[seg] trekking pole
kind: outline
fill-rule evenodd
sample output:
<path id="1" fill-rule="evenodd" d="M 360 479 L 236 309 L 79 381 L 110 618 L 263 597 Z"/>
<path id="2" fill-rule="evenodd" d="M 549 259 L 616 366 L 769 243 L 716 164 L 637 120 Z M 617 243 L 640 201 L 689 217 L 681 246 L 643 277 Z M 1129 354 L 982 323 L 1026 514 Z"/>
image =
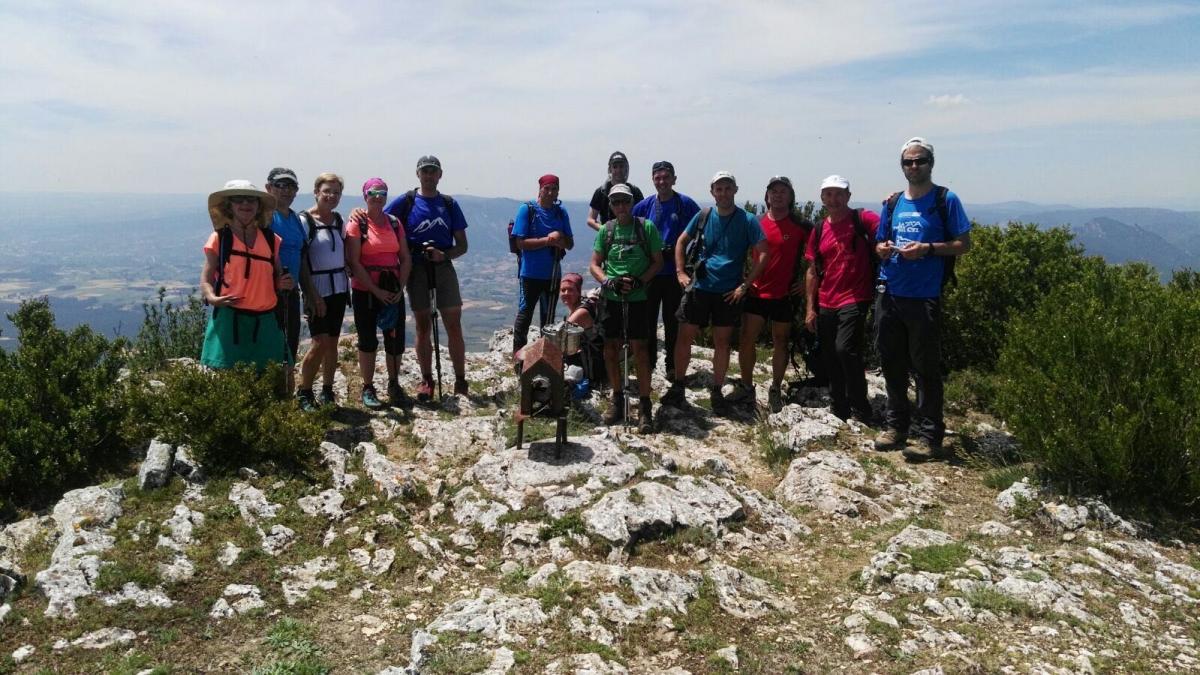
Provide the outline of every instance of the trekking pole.
<path id="1" fill-rule="evenodd" d="M 561 282 L 561 274 L 560 251 L 555 248 L 554 255 L 554 260 L 550 285 L 548 290 L 547 311 L 542 317 L 542 328 L 545 328 L 548 319 L 551 324 L 557 321 L 555 317 L 559 286 Z"/>
<path id="2" fill-rule="evenodd" d="M 627 295 L 623 294 L 622 311 L 622 363 L 623 370 L 622 393 L 622 400 L 624 403 L 624 426 L 628 429 L 630 425 L 629 422 L 629 396 L 627 390 L 629 386 L 629 359 L 630 345 L 628 337 L 628 328 L 629 304 Z"/>
<path id="3" fill-rule="evenodd" d="M 439 315 L 437 306 L 436 275 L 433 262 L 429 257 L 425 256 L 427 272 L 427 284 L 430 297 L 431 317 L 431 326 L 436 369 L 438 399 L 440 402 L 443 396 L 442 383 L 442 371 L 440 355 L 440 342 L 438 322 Z M 423 248 L 427 251 L 435 246 L 434 241 L 428 241 L 423 244 Z"/>

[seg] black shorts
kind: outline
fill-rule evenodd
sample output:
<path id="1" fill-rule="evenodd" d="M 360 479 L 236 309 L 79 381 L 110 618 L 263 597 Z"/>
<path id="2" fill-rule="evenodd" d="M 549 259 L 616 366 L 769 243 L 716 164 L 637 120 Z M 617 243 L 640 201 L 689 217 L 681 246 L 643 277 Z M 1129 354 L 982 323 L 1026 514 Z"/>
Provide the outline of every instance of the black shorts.
<path id="1" fill-rule="evenodd" d="M 631 340 L 645 340 L 648 334 L 648 318 L 645 300 L 625 303 L 606 299 L 605 315 L 602 321 L 602 330 L 606 340 L 622 340 L 622 326 L 625 305 L 628 305 L 628 314 L 627 337 Z"/>
<path id="2" fill-rule="evenodd" d="M 714 293 L 694 289 L 685 293 L 676 315 L 679 321 L 702 327 L 708 326 L 710 322 L 715 327 L 730 327 L 734 325 L 742 310 L 741 304 L 731 304 L 725 301 L 723 293 Z"/>
<path id="3" fill-rule="evenodd" d="M 323 297 L 325 308 L 324 316 L 318 317 L 306 313 L 310 336 L 325 335 L 336 337 L 340 335 L 345 313 L 349 299 L 349 293 L 339 293 Z"/>
<path id="4" fill-rule="evenodd" d="M 793 305 L 790 299 L 771 299 L 748 296 L 745 300 L 743 312 L 760 316 L 773 322 L 784 323 L 791 323 L 793 316 Z"/>

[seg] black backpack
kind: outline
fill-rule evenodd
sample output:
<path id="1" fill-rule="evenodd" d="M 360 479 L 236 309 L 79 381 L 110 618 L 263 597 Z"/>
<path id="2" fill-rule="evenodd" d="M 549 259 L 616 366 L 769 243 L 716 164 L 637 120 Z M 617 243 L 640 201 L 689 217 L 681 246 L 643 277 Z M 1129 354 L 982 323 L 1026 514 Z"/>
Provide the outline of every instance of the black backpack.
<path id="1" fill-rule="evenodd" d="M 695 269 L 699 261 L 701 255 L 705 250 L 705 239 L 704 234 L 706 225 L 713 207 L 706 207 L 699 212 L 698 215 L 695 237 L 690 239 L 685 250 L 685 271 L 689 277 L 694 277 Z"/>
<path id="2" fill-rule="evenodd" d="M 275 234 L 270 226 L 260 227 L 258 233 L 266 239 L 271 256 L 265 258 L 247 250 L 241 251 L 233 249 L 233 238 L 232 228 L 228 225 L 218 231 L 218 262 L 214 287 L 214 294 L 220 295 L 223 287 L 228 285 L 225 280 L 225 267 L 232 256 L 241 256 L 253 260 L 269 262 L 274 275 L 275 253 Z M 249 278 L 250 266 L 249 261 L 245 268 L 244 278 Z"/>
<path id="3" fill-rule="evenodd" d="M 935 211 L 941 220 L 944 231 L 949 237 L 949 218 L 947 202 L 948 187 L 934 185 L 935 199 Z M 957 283 L 955 271 L 956 256 L 946 256 L 944 262 L 944 272 L 941 286 L 943 291 L 948 284 L 953 285 Z M 902 192 L 893 192 L 884 203 L 888 211 L 888 239 L 890 239 L 894 229 L 895 210 Z M 948 238 L 942 241 L 950 241 Z"/>
<path id="4" fill-rule="evenodd" d="M 870 265 L 869 284 L 874 284 L 878 274 L 879 261 L 875 253 L 874 246 L 875 242 L 863 223 L 862 218 L 863 209 L 851 209 L 851 217 L 855 234 L 851 239 L 851 251 L 856 252 L 860 241 L 865 248 Z M 812 263 L 817 280 L 823 279 L 825 272 L 824 260 L 820 252 L 820 245 L 823 232 L 824 218 L 812 229 L 814 258 Z"/>

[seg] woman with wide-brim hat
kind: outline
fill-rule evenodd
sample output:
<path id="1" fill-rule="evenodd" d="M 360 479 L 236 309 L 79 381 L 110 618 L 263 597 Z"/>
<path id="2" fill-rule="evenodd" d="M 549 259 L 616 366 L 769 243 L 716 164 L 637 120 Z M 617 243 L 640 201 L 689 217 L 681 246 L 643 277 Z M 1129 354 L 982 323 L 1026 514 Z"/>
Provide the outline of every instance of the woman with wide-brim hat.
<path id="1" fill-rule="evenodd" d="M 280 239 L 269 227 L 275 204 L 274 197 L 245 180 L 231 180 L 208 197 L 208 208 L 214 229 L 204 246 L 205 261 L 201 272 L 200 287 L 203 299 L 214 308 L 206 328 L 200 363 L 213 368 L 223 369 L 242 364 L 254 364 L 260 371 L 272 362 L 288 364 L 289 360 L 284 333 L 274 314 L 278 291 L 291 289 L 294 285 L 292 278 L 281 266 L 277 255 Z"/>

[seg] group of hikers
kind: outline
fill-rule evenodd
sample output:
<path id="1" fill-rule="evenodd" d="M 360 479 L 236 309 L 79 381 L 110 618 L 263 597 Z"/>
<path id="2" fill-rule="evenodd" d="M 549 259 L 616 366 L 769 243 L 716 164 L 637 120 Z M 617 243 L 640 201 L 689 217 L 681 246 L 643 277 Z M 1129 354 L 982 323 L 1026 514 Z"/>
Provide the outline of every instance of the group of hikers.
<path id="1" fill-rule="evenodd" d="M 626 388 L 620 365 L 622 348 L 633 355 L 640 432 L 653 432 L 651 377 L 658 360 L 658 322 L 662 316 L 667 390 L 659 397 L 661 406 L 682 406 L 693 343 L 711 325 L 714 352 L 710 399 L 715 414 L 726 414 L 739 399 L 754 399 L 753 373 L 759 336 L 769 322 L 773 346 L 768 408 L 780 411 L 794 309 L 802 301 L 805 327 L 816 334 L 835 416 L 875 425 L 863 364 L 867 314 L 874 302 L 874 336 L 887 388 L 887 410 L 874 446 L 881 450 L 901 449 L 911 460 L 940 457 L 945 430 L 940 362 L 941 296 L 956 257 L 970 249 L 970 223 L 956 194 L 933 183 L 934 146 L 916 136 L 902 145 L 899 158 L 907 186 L 884 201 L 879 213 L 850 207 L 850 181 L 833 174 L 818 188 L 826 216 L 814 225 L 798 217 L 796 189 L 786 176 L 771 177 L 765 188 L 766 211 L 760 217 L 736 205 L 737 179 L 721 170 L 709 181 L 713 206 L 704 208 L 677 190 L 673 163 L 661 160 L 650 167 L 655 193 L 645 197 L 629 180 L 629 159 L 619 151 L 609 156 L 607 178 L 591 198 L 587 225 L 596 231 L 588 271 L 600 286 L 584 294 L 582 274 L 561 272 L 561 259 L 575 245 L 570 220 L 558 197 L 561 180 L 551 173 L 539 177 L 537 199 L 521 204 L 510 225 L 510 249 L 519 255 L 517 308 L 511 350 L 519 370 L 537 305 L 541 328 L 555 319 L 555 299 L 562 299 L 569 323 L 584 329 L 601 345 L 587 365 L 592 382 L 612 392 L 603 421 L 611 426 L 626 419 Z M 299 213 L 290 209 L 300 186 L 295 172 L 282 167 L 270 170 L 265 191 L 244 180 L 231 181 L 208 197 L 214 232 L 206 242 L 200 292 L 213 309 L 205 334 L 202 363 L 213 368 L 296 361 L 302 310 L 314 342 L 300 364 L 296 396 L 303 409 L 332 404 L 338 341 L 346 308 L 352 306 L 364 407 L 384 406 L 373 385 L 379 332 L 383 333 L 389 404 L 409 404 L 398 378 L 405 337 L 405 293 L 413 311 L 420 376 L 417 401 L 433 401 L 439 316 L 445 328 L 457 396 L 467 394 L 460 286 L 452 261 L 467 252 L 466 220 L 457 202 L 437 190 L 443 167 L 435 156 L 422 156 L 416 164 L 419 187 L 391 199 L 385 181 L 372 177 L 361 186 L 365 207 L 355 208 L 346 222 L 337 211 L 345 184 L 338 175 L 323 172 L 313 183 L 315 206 Z M 737 347 L 741 377 L 727 396 L 723 392 L 738 324 Z M 906 396 L 911 374 L 918 385 L 915 412 Z M 323 376 L 319 395 L 313 389 L 318 370 Z M 436 383 L 441 397 L 440 354 Z"/>

